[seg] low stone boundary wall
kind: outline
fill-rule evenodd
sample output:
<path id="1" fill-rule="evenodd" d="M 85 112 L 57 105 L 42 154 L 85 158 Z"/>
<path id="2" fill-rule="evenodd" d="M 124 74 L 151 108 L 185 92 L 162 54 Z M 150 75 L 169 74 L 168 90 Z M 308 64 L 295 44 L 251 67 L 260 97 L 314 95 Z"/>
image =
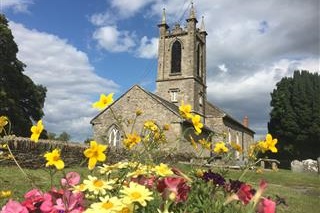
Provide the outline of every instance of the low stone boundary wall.
<path id="1" fill-rule="evenodd" d="M 85 158 L 83 152 L 89 145 L 79 143 L 71 142 L 66 142 L 50 140 L 42 140 L 40 139 L 38 143 L 33 142 L 28 138 L 18 137 L 12 136 L 8 136 L 0 139 L 0 143 L 6 142 L 9 146 L 12 152 L 22 168 L 33 168 L 35 169 L 44 167 L 46 162 L 43 155 L 47 152 L 57 148 L 61 150 L 61 157 L 65 163 L 65 167 L 72 166 L 80 166 L 81 162 L 84 162 Z M 181 161 L 190 161 L 194 156 L 189 153 L 179 154 L 162 152 L 158 152 L 157 156 L 153 156 L 157 161 L 172 164 L 170 165 L 177 163 Z M 106 154 L 107 156 L 106 164 L 110 164 L 125 160 L 128 160 L 133 153 L 128 151 L 124 149 L 108 149 Z M 15 162 L 11 159 L 6 160 L 0 160 L 0 166 L 4 166 L 15 165 Z M 87 166 L 87 163 L 85 163 L 81 166 Z M 2 151 L 9 152 L 3 148 Z"/>
<path id="2" fill-rule="evenodd" d="M 80 164 L 84 159 L 83 151 L 86 149 L 87 145 L 78 143 L 57 141 L 49 140 L 42 140 L 40 139 L 38 143 L 33 142 L 28 138 L 8 136 L 0 139 L 0 143 L 6 142 L 9 146 L 16 159 L 20 165 L 25 168 L 39 168 L 44 167 L 46 162 L 43 156 L 46 152 L 51 151 L 56 148 L 61 149 L 61 156 L 64 161 L 66 166 L 80 165 Z M 15 165 L 15 162 L 11 159 L 0 161 L 0 165 Z M 8 151 L 3 149 L 2 151 Z"/>

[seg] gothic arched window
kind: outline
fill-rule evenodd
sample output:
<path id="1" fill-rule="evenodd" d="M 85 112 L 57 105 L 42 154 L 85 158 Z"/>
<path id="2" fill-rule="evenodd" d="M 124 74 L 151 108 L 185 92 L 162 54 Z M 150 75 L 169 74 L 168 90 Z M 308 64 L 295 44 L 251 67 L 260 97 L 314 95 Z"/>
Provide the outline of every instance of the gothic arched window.
<path id="1" fill-rule="evenodd" d="M 171 57 L 171 73 L 180 73 L 181 71 L 181 43 L 179 41 L 175 41 L 172 46 Z"/>
<path id="2" fill-rule="evenodd" d="M 120 142 L 121 136 L 119 128 L 115 125 L 113 125 L 109 128 L 108 135 L 108 142 L 110 146 L 114 147 L 118 147 L 120 146 Z"/>
<path id="3" fill-rule="evenodd" d="M 197 63 L 196 61 L 197 65 L 196 67 L 197 71 L 197 76 L 200 76 L 201 74 L 201 69 L 200 65 L 201 61 L 199 60 L 201 60 L 200 53 L 200 46 L 198 43 L 197 48 Z"/>

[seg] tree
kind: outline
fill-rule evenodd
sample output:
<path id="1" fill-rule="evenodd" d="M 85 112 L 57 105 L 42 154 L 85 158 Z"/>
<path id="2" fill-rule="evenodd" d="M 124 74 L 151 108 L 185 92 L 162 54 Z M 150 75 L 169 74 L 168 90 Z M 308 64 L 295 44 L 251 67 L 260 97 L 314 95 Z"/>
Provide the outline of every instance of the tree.
<path id="1" fill-rule="evenodd" d="M 44 114 L 43 110 L 46 93 L 46 88 L 41 85 L 35 85 L 33 81 L 27 76 L 23 74 L 24 68 L 27 66 L 17 59 L 16 55 L 18 51 L 18 47 L 14 41 L 11 31 L 8 27 L 8 22 L 4 15 L 0 14 L 0 115 L 5 115 L 10 119 L 12 126 L 12 132 L 17 135 L 22 136 L 30 136 L 30 128 L 33 122 L 40 120 Z"/>
<path id="2" fill-rule="evenodd" d="M 307 71 L 295 71 L 293 77 L 284 77 L 281 81 L 277 83 L 276 87 L 271 94 L 271 105 L 272 109 L 270 113 L 270 120 L 268 124 L 268 128 L 270 133 L 279 140 L 278 146 L 280 154 L 278 155 L 285 159 L 293 160 L 294 159 L 304 159 L 311 158 L 315 159 L 320 156 L 320 77 L 318 73 L 310 73 Z"/>
<path id="3" fill-rule="evenodd" d="M 70 140 L 71 136 L 66 132 L 62 132 L 56 139 L 56 140 L 65 141 L 63 142 L 68 142 Z"/>

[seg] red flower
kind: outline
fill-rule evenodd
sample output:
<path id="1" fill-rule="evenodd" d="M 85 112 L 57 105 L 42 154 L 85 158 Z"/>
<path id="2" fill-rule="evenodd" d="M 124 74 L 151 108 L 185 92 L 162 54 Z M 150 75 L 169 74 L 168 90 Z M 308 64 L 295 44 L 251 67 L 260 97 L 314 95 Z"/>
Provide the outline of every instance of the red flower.
<path id="1" fill-rule="evenodd" d="M 276 203 L 270 199 L 264 198 L 262 198 L 259 203 L 257 207 L 258 213 L 275 213 L 276 205 Z"/>
<path id="2" fill-rule="evenodd" d="M 189 191 L 190 191 L 190 186 L 187 185 L 185 179 L 180 177 L 166 177 L 158 181 L 157 189 L 162 195 L 163 199 L 169 199 L 167 198 L 173 199 L 176 203 L 181 202 L 183 202 L 187 200 Z"/>
<path id="3" fill-rule="evenodd" d="M 237 195 L 240 201 L 241 200 L 244 204 L 248 204 L 253 196 L 253 190 L 250 185 L 244 184 L 243 183 L 240 187 L 240 188 L 237 193 Z"/>
<path id="4" fill-rule="evenodd" d="M 32 189 L 34 190 L 31 190 L 24 195 L 25 200 L 21 203 L 24 206 L 28 209 L 30 213 L 34 212 L 38 207 L 44 200 L 42 193 L 37 189 Z"/>

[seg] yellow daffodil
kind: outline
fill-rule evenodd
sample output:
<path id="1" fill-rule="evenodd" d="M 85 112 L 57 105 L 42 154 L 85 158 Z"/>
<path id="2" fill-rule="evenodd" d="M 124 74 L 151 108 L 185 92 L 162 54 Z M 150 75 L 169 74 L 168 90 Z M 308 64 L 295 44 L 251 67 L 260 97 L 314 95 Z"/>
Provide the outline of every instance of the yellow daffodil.
<path id="1" fill-rule="evenodd" d="M 194 128 L 196 132 L 196 134 L 200 134 L 202 132 L 203 124 L 201 122 L 201 117 L 199 115 L 196 115 L 192 116 L 192 121 Z"/>
<path id="2" fill-rule="evenodd" d="M 8 118 L 5 116 L 0 116 L 0 134 L 2 132 L 4 128 L 8 123 Z"/>
<path id="3" fill-rule="evenodd" d="M 217 142 L 215 145 L 214 149 L 213 151 L 218 154 L 224 153 L 228 152 L 228 148 L 226 147 L 224 142 Z"/>
<path id="4" fill-rule="evenodd" d="M 259 150 L 263 153 L 266 153 L 264 152 L 268 151 L 268 144 L 264 141 L 258 141 L 257 146 Z"/>
<path id="5" fill-rule="evenodd" d="M 141 137 L 135 133 L 131 134 L 127 134 L 126 137 L 123 142 L 126 148 L 130 149 L 136 145 L 141 141 Z"/>
<path id="6" fill-rule="evenodd" d="M 186 119 L 190 119 L 192 118 L 192 114 L 191 113 L 192 109 L 191 105 L 187 104 L 188 105 L 184 105 L 184 103 L 182 100 L 180 107 L 179 106 L 179 111 L 181 116 Z"/>
<path id="7" fill-rule="evenodd" d="M 232 142 L 231 143 L 231 147 L 235 150 L 239 152 L 242 152 L 242 149 L 240 145 L 236 143 Z"/>
<path id="8" fill-rule="evenodd" d="M 121 211 L 124 205 L 123 206 L 122 200 L 116 197 L 109 197 L 108 195 L 104 197 L 100 197 L 100 202 L 95 203 L 91 204 L 90 209 L 95 210 L 92 212 L 99 213 L 115 213 Z"/>
<path id="9" fill-rule="evenodd" d="M 107 145 L 103 145 L 99 144 L 95 141 L 90 141 L 90 147 L 85 150 L 84 153 L 85 157 L 89 158 L 89 161 L 88 166 L 89 170 L 92 170 L 95 166 L 98 161 L 102 162 L 106 160 L 106 156 L 103 152 L 107 149 Z"/>
<path id="10" fill-rule="evenodd" d="M 267 134 L 266 136 L 266 140 L 265 141 L 269 150 L 274 153 L 277 153 L 278 150 L 277 149 L 275 146 L 277 143 L 277 139 L 273 139 L 271 134 Z"/>
<path id="11" fill-rule="evenodd" d="M 104 195 L 106 194 L 106 190 L 110 190 L 113 189 L 113 186 L 115 182 L 113 180 L 109 181 L 104 181 L 103 179 L 99 179 L 96 177 L 89 175 L 88 176 L 88 180 L 84 180 L 83 182 L 85 186 L 88 191 L 93 192 L 93 194 L 98 195 Z"/>
<path id="12" fill-rule="evenodd" d="M 157 131 L 158 130 L 158 126 L 153 122 L 155 121 L 150 120 L 148 122 L 147 120 L 144 124 L 144 128 L 148 129 L 152 131 Z"/>
<path id="13" fill-rule="evenodd" d="M 113 94 L 115 93 L 110 93 L 110 94 L 106 96 L 105 94 L 101 94 L 100 97 L 99 101 L 95 102 L 92 106 L 95 108 L 100 109 L 98 110 L 102 110 L 104 109 L 113 102 Z"/>
<path id="14" fill-rule="evenodd" d="M 123 194 L 123 203 L 125 204 L 129 204 L 137 202 L 141 204 L 142 206 L 146 206 L 147 204 L 146 200 L 147 201 L 153 200 L 152 193 L 151 191 L 144 186 L 136 183 L 134 182 L 130 182 L 129 185 L 129 187 L 125 186 L 123 188 L 120 192 Z"/>
<path id="15" fill-rule="evenodd" d="M 166 164 L 160 163 L 160 165 L 156 166 L 155 166 L 154 170 L 157 175 L 164 177 L 171 175 L 173 175 L 173 173 L 171 169 L 172 168 L 169 168 Z"/>
<path id="16" fill-rule="evenodd" d="M 43 156 L 46 158 L 47 164 L 46 162 L 46 167 L 50 166 L 54 166 L 59 170 L 63 169 L 64 167 L 64 162 L 61 160 L 60 155 L 60 150 L 56 149 L 55 148 L 52 152 L 48 152 Z"/>
<path id="17" fill-rule="evenodd" d="M 200 139 L 199 142 L 202 146 L 204 149 L 211 150 L 211 143 L 205 139 L 203 138 L 204 139 Z"/>
<path id="18" fill-rule="evenodd" d="M 30 141 L 38 142 L 38 140 L 42 131 L 43 131 L 44 127 L 42 123 L 42 120 L 39 120 L 37 123 L 37 125 L 32 126 L 31 129 L 32 134 L 30 138 L 32 140 Z"/>
<path id="19" fill-rule="evenodd" d="M 11 196 L 12 194 L 13 193 L 9 190 L 5 191 L 0 191 L 0 198 L 6 198 Z"/>

